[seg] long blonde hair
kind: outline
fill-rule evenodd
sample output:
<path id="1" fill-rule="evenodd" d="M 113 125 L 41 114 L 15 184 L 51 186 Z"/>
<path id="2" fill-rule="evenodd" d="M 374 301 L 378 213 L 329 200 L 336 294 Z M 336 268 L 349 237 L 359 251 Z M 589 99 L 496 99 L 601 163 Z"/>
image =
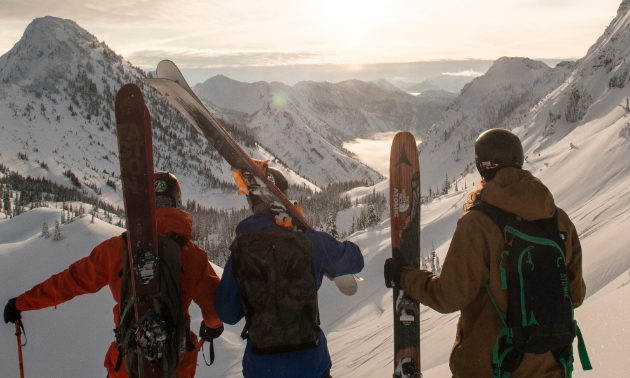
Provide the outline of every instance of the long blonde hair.
<path id="1" fill-rule="evenodd" d="M 482 180 L 478 186 L 468 194 L 467 199 L 463 206 L 463 210 L 466 212 L 477 203 L 481 200 L 481 194 L 486 184 L 486 181 L 482 179 Z"/>

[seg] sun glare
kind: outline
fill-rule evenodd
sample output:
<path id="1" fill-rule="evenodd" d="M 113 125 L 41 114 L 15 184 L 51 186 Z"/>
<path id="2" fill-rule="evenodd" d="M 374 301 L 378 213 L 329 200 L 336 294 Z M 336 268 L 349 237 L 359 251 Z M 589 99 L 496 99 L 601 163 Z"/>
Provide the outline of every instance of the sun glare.
<path id="1" fill-rule="evenodd" d="M 356 42 L 366 37 L 374 23 L 379 20 L 379 10 L 393 1 L 389 0 L 323 0 L 321 3 L 323 19 L 325 24 L 337 33 L 336 37 L 347 42 Z"/>

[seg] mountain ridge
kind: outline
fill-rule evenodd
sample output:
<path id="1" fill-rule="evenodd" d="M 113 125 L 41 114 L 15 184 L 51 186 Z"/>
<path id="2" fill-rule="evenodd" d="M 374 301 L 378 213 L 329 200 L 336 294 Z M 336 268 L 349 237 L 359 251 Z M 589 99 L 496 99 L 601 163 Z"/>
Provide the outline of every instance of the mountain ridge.
<path id="1" fill-rule="evenodd" d="M 113 105 L 117 89 L 127 83 L 135 83 L 143 89 L 145 100 L 151 112 L 154 132 L 154 158 L 156 169 L 168 170 L 176 174 L 182 183 L 186 197 L 208 206 L 242 206 L 232 182 L 230 168 L 206 141 L 196 133 L 184 118 L 151 88 L 145 87 L 141 81 L 146 73 L 123 58 L 74 21 L 48 16 L 33 20 L 20 39 L 9 51 L 0 57 L 0 123 L 3 129 L 0 160 L 11 169 L 36 177 L 42 176 L 67 186 L 74 185 L 63 173 L 70 170 L 76 175 L 84 190 L 114 205 L 122 206 L 122 194 L 115 189 L 120 187 Z M 308 164 L 305 160 L 296 165 L 300 152 L 297 148 L 289 154 L 276 147 L 274 153 L 252 138 L 244 128 L 227 124 L 228 129 L 252 156 L 264 160 L 270 160 L 284 170 L 291 183 L 315 187 L 312 181 L 322 185 L 341 180 L 367 180 L 376 183 L 383 178 L 370 168 L 355 160 L 349 152 L 320 138 L 320 145 L 313 147 L 325 159 L 325 164 Z M 285 146 L 295 145 L 299 138 L 292 141 L 287 137 Z M 277 134 L 272 140 L 283 139 L 285 135 Z M 310 137 L 319 138 L 315 129 Z M 226 76 L 217 79 L 230 82 Z M 282 83 L 271 83 L 282 88 Z"/>

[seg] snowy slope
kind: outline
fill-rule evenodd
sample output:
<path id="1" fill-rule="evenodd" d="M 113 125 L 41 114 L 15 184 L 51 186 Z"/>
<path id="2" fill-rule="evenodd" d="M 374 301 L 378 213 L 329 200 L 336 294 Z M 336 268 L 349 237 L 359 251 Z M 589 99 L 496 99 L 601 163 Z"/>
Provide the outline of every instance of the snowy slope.
<path id="1" fill-rule="evenodd" d="M 320 291 L 322 326 L 328 336 L 333 363 L 332 376 L 353 377 L 382 377 L 391 375 L 393 352 L 391 291 L 383 286 L 382 269 L 384 261 L 391 253 L 389 218 L 377 226 L 354 234 L 350 239 L 362 248 L 366 264 L 358 293 L 351 297 L 342 296 L 331 282 L 325 281 Z M 582 231 L 585 276 L 590 296 L 575 313 L 587 342 L 595 370 L 589 374 L 576 370 L 575 377 L 598 377 L 621 376 L 630 369 L 630 362 L 627 358 L 630 336 L 627 301 L 630 266 L 627 262 L 627 248 L 630 238 L 617 230 L 628 228 L 628 217 L 615 219 L 602 218 L 601 221 L 577 222 L 578 230 L 595 229 L 587 235 Z M 58 377 L 67 376 L 102 377 L 102 357 L 113 336 L 111 330 L 113 300 L 106 289 L 97 294 L 82 297 L 52 309 L 23 313 L 30 339 L 24 352 L 28 375 Z M 121 229 L 99 221 L 91 224 L 88 216 L 62 227 L 62 240 L 56 243 L 40 236 L 43 218 L 51 225 L 60 213 L 54 209 L 36 209 L 9 220 L 0 220 L 0 284 L 3 302 L 29 288 L 34 284 L 63 269 L 71 262 L 88 254 L 90 249 L 104 239 L 119 234 Z M 457 314 L 441 314 L 422 306 L 422 359 L 425 378 L 448 376 L 447 360 L 454 339 Z M 461 191 L 436 199 L 422 209 L 422 251 L 429 251 L 433 242 L 442 260 L 447 249 L 467 192 Z M 239 377 L 244 344 L 239 337 L 243 324 L 228 327 L 216 345 L 217 361 L 211 368 L 206 368 L 200 360 L 199 376 L 218 377 Z M 12 327 L 0 327 L 0 365 L 8 367 L 9 377 L 17 376 L 16 355 Z M 627 246 L 622 249 L 609 248 L 608 254 L 598 253 L 616 231 L 618 243 Z M 371 193 L 372 188 L 357 188 L 350 193 L 354 199 Z M 599 277 L 592 275 L 603 264 L 607 265 L 609 274 Z M 562 194 L 558 179 L 548 182 L 554 192 Z M 585 201 L 581 201 L 575 206 L 564 206 L 575 220 L 575 209 Z M 387 194 L 387 182 L 378 184 L 377 190 Z M 603 199 L 593 201 L 593 206 L 606 207 Z M 197 309 L 193 314 L 195 329 L 200 317 Z M 614 273 L 616 265 L 622 273 Z M 610 310 L 602 313 L 603 306 Z"/>
<path id="2" fill-rule="evenodd" d="M 114 341 L 112 308 L 116 305 L 107 287 L 95 294 L 78 297 L 57 307 L 24 314 L 23 319 L 29 343 L 23 349 L 26 375 L 33 377 L 101 377 L 105 375 L 103 360 L 110 342 Z M 60 210 L 53 209 L 41 208 L 27 212 L 10 220 L 0 220 L 0 285 L 2 289 L 0 299 L 4 305 L 9 298 L 15 296 L 52 275 L 65 269 L 73 262 L 88 255 L 92 248 L 104 240 L 120 234 L 125 230 L 96 219 L 94 223 L 90 222 L 91 217 L 77 218 L 73 223 L 60 226 L 62 238 L 59 242 L 40 236 L 43 220 L 54 228 L 55 220 L 60 218 Z M 18 377 L 17 360 L 17 350 L 12 325 L 0 326 L 0 365 L 2 369 L 2 377 Z M 221 357 L 228 351 L 235 355 L 240 351 L 236 334 L 230 336 L 229 330 L 218 344 L 219 357 L 212 369 L 206 368 L 200 356 L 198 372 L 202 373 L 210 371 L 216 372 L 228 367 L 234 361 Z M 199 309 L 193 304 L 191 311 L 193 330 L 198 330 L 201 317 Z M 222 268 L 214 266 L 217 273 L 222 275 Z"/>

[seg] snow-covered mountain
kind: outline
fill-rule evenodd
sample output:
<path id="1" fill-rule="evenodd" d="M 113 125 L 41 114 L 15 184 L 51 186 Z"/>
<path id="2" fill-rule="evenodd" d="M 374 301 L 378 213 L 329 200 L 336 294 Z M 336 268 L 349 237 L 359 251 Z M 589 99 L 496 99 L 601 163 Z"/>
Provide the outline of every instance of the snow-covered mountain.
<path id="1" fill-rule="evenodd" d="M 326 82 L 301 82 L 291 87 L 278 82 L 242 83 L 220 75 L 195 86 L 194 90 L 210 109 L 220 117 L 236 125 L 254 135 L 261 145 L 306 177 L 324 177 L 323 184 L 363 176 L 373 182 L 377 181 L 365 168 L 357 164 L 342 147 L 344 142 L 360 137 L 368 137 L 380 132 L 406 130 L 420 135 L 439 120 L 450 100 L 446 98 L 420 98 L 407 94 L 384 80 L 375 83 L 352 80 L 335 84 Z M 317 178 L 317 185 L 323 180 Z"/>
<path id="2" fill-rule="evenodd" d="M 421 93 L 428 90 L 442 90 L 454 93 L 459 93 L 467 83 L 471 82 L 476 76 L 460 75 L 444 74 L 442 75 L 429 78 L 420 83 L 412 85 L 408 85 L 404 88 L 407 92 L 414 93 Z"/>
<path id="3" fill-rule="evenodd" d="M 146 75 L 74 22 L 53 17 L 34 19 L 14 47 L 0 58 L 0 161 L 12 170 L 36 177 L 42 176 L 69 187 L 73 175 L 85 191 L 115 205 L 122 206 L 122 194 L 113 187 L 120 187 L 113 105 L 117 90 L 126 83 L 136 83 L 142 88 L 151 114 L 154 133 L 154 158 L 156 168 L 174 172 L 182 183 L 185 198 L 207 206 L 226 207 L 243 206 L 243 199 L 236 196 L 230 168 L 216 152 L 163 97 L 140 81 Z M 260 159 L 269 159 L 286 172 L 291 183 L 298 184 L 316 182 L 322 186 L 335 181 L 356 180 L 381 181 L 380 175 L 354 159 L 351 154 L 329 143 L 316 133 L 295 135 L 285 129 L 291 125 L 280 122 L 269 124 L 265 131 L 272 136 L 268 144 L 276 150 L 275 154 L 242 130 L 228 125 L 228 129 L 251 156 Z M 277 113 L 280 120 L 286 113 Z"/>
<path id="4" fill-rule="evenodd" d="M 620 142 L 627 133 L 627 128 L 622 120 L 630 110 L 627 103 L 630 61 L 629 2 L 624 0 L 619 7 L 618 14 L 603 34 L 589 50 L 586 56 L 576 62 L 561 62 L 552 69 L 541 62 L 523 58 L 502 58 L 496 61 L 486 74 L 477 78 L 467 85 L 449 106 L 442 119 L 424 137 L 420 147 L 424 191 L 441 184 L 445 176 L 458 178 L 462 173 L 474 172 L 474 142 L 477 136 L 485 130 L 498 127 L 513 130 L 523 141 L 529 167 L 552 156 L 554 147 L 575 147 L 580 139 L 575 139 L 586 130 L 594 135 L 605 129 L 612 133 L 616 133 L 619 138 L 611 141 L 615 148 L 604 152 L 598 158 L 601 164 L 596 170 L 601 171 L 614 156 L 608 156 L 604 153 L 622 154 L 627 146 Z M 597 178 L 602 172 L 593 171 L 593 178 Z M 435 161 L 445 162 L 436 166 Z"/>
<path id="5" fill-rule="evenodd" d="M 423 178 L 423 191 L 442 183 L 446 173 L 451 177 L 474 171 L 474 141 L 482 131 L 492 128 L 515 128 L 538 102 L 554 90 L 568 78 L 574 65 L 568 62 L 559 64 L 553 69 L 541 62 L 525 58 L 510 58 L 504 57 L 496 61 L 485 75 L 479 77 L 467 84 L 449 106 L 444 114 L 443 119 L 425 135 L 419 148 Z M 431 164 L 437 161 L 447 164 Z"/>
<path id="6" fill-rule="evenodd" d="M 143 71 L 133 66 L 74 22 L 52 17 L 36 19 L 28 26 L 19 42 L 0 59 L 0 124 L 3 133 L 0 142 L 0 159 L 8 168 L 33 177 L 45 177 L 66 186 L 79 185 L 87 192 L 115 205 L 122 206 L 122 195 L 120 191 L 119 169 L 113 105 L 117 90 L 126 83 L 136 83 L 142 87 L 141 78 L 145 76 Z M 186 197 L 210 205 L 208 199 L 219 196 L 226 197 L 222 202 L 223 206 L 239 204 L 235 194 L 225 196 L 225 189 L 230 189 L 232 185 L 230 169 L 180 115 L 156 91 L 145 88 L 145 100 L 151 112 L 154 131 L 154 156 L 156 168 L 172 171 L 181 179 Z M 247 149 L 257 156 L 272 156 L 250 142 L 251 148 Z M 71 176 L 77 177 L 78 185 L 71 183 Z M 304 181 L 293 173 L 293 178 Z"/>

